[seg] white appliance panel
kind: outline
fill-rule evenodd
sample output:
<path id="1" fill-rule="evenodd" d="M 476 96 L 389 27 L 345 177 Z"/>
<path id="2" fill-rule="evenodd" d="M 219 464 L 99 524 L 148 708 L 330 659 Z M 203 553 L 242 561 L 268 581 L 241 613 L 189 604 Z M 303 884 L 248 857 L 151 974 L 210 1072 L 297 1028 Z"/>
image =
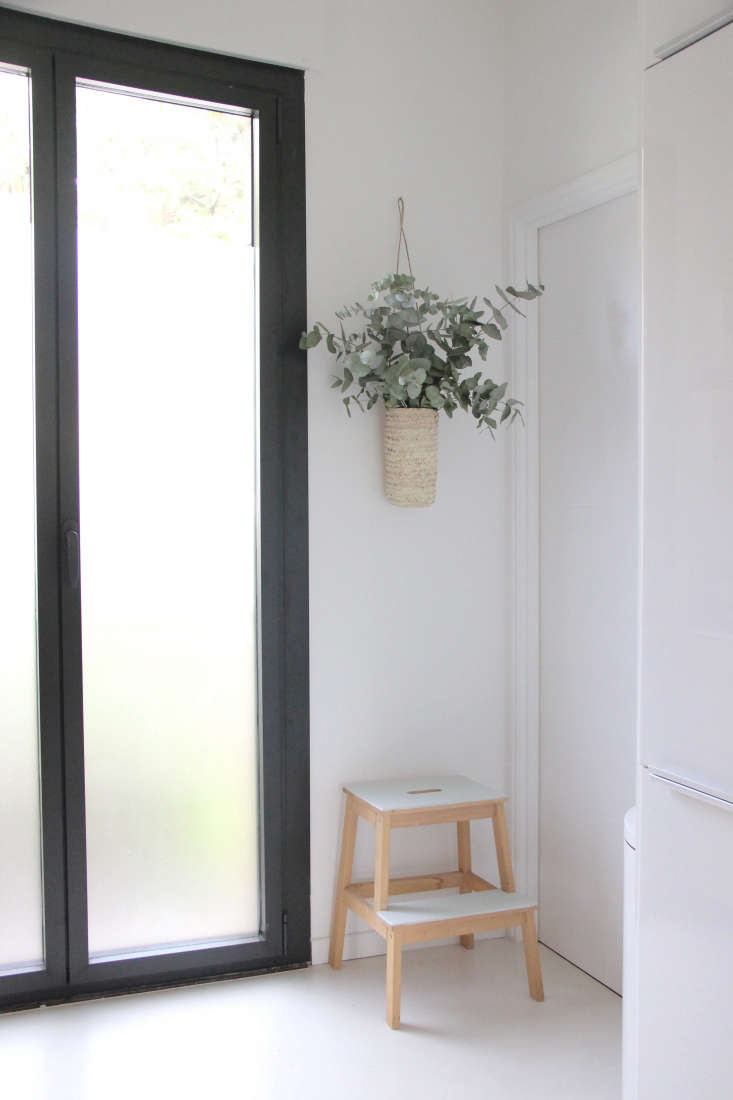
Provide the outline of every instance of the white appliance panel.
<path id="1" fill-rule="evenodd" d="M 731 1081 L 731 934 L 733 919 L 733 803 L 704 797 L 645 771 L 641 780 L 641 872 L 639 905 L 638 1078 L 640 1100 L 706 1100 L 730 1095 Z"/>
<path id="2" fill-rule="evenodd" d="M 644 534 L 640 751 L 642 763 L 681 776 L 706 789 L 733 791 L 733 384 L 733 112 L 733 29 L 730 25 L 646 73 L 644 176 L 645 197 Z"/>

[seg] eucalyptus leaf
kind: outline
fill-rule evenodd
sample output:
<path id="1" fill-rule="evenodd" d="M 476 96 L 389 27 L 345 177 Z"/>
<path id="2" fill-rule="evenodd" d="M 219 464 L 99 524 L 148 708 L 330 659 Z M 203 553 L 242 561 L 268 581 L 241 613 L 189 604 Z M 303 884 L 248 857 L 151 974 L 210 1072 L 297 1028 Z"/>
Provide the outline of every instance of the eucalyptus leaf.
<path id="1" fill-rule="evenodd" d="M 405 344 L 407 349 L 420 357 L 427 347 L 427 338 L 423 332 L 413 332 L 406 337 Z"/>
<path id="2" fill-rule="evenodd" d="M 502 289 L 497 285 L 495 285 L 495 289 L 506 305 L 508 305 L 514 312 L 523 317 L 525 316 L 514 304 Z"/>
<path id="3" fill-rule="evenodd" d="M 527 282 L 527 288 L 523 291 L 517 290 L 511 286 L 507 286 L 506 291 L 514 297 L 528 301 L 532 301 L 541 295 L 542 290 Z"/>
<path id="4" fill-rule="evenodd" d="M 431 365 L 431 360 L 424 357 L 415 357 L 409 359 L 409 367 L 413 372 L 420 371 L 427 372 Z"/>
<path id="5" fill-rule="evenodd" d="M 508 322 L 501 311 L 494 306 L 490 299 L 484 298 L 483 300 L 491 310 L 493 322 L 499 326 L 502 330 L 506 330 L 508 326 Z"/>
<path id="6" fill-rule="evenodd" d="M 438 409 L 442 408 L 446 401 L 436 386 L 428 386 L 425 391 L 425 395 L 433 408 Z"/>
<path id="7" fill-rule="evenodd" d="M 308 350 L 315 347 L 320 343 L 322 338 L 321 333 L 318 327 L 314 327 L 310 332 L 302 333 L 298 345 L 301 350 Z"/>

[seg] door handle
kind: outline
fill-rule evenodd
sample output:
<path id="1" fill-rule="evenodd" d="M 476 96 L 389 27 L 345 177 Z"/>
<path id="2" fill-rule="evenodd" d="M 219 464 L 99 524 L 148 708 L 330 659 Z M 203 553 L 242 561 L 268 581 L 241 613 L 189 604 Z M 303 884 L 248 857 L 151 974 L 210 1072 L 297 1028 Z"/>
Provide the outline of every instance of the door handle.
<path id="1" fill-rule="evenodd" d="M 654 49 L 655 57 L 659 60 L 664 60 L 701 39 L 722 28 L 733 21 L 733 9 L 729 4 L 725 9 L 712 16 L 683 33 Z"/>
<path id="2" fill-rule="evenodd" d="M 64 551 L 67 581 L 70 586 L 74 589 L 78 589 L 80 577 L 80 544 L 79 533 L 75 528 L 71 527 L 65 530 L 64 537 Z"/>
<path id="3" fill-rule="evenodd" d="M 721 796 L 714 795 L 685 783 L 649 769 L 649 776 L 653 780 L 672 789 L 677 793 L 689 798 L 703 802 L 729 812 L 733 812 L 733 799 L 729 795 Z"/>

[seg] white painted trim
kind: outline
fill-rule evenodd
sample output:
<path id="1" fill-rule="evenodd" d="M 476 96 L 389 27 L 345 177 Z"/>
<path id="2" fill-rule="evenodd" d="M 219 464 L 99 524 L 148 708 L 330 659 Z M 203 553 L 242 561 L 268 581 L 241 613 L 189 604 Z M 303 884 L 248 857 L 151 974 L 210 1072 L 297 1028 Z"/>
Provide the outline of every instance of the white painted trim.
<path id="1" fill-rule="evenodd" d="M 518 892 L 539 896 L 539 724 L 540 720 L 539 631 L 539 448 L 538 406 L 539 363 L 538 358 L 539 316 L 537 308 L 527 310 L 527 321 L 512 328 L 511 357 L 511 393 L 526 403 L 526 428 L 512 434 L 512 512 L 510 528 L 514 599 L 512 654 L 513 739 L 512 762 L 512 824 L 515 871 Z M 510 215 L 510 268 L 512 285 L 539 280 L 539 231 L 546 226 L 638 190 L 640 178 L 640 156 L 635 152 L 511 210 Z"/>

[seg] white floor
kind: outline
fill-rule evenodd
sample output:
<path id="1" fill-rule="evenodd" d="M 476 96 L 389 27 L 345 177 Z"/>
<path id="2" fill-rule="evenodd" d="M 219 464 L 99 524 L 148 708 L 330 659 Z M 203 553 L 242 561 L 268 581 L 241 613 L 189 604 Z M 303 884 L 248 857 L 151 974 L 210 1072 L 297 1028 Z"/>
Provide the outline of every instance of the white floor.
<path id="1" fill-rule="evenodd" d="M 216 1100 L 233 1097 L 255 1100 L 324 1100 L 348 1095 L 349 1100 L 445 1100 L 459 1096 L 505 1100 L 620 1100 L 621 999 L 549 951 L 541 948 L 547 1001 L 539 1005 L 528 997 L 521 946 L 505 940 L 486 940 L 469 953 L 456 945 L 407 952 L 404 957 L 402 1029 L 393 1033 L 384 1022 L 384 958 L 370 958 L 345 963 L 339 974 L 322 965 L 312 969 L 20 1012 L 0 1017 L 0 1078 L 3 1096 L 11 1100 Z"/>

